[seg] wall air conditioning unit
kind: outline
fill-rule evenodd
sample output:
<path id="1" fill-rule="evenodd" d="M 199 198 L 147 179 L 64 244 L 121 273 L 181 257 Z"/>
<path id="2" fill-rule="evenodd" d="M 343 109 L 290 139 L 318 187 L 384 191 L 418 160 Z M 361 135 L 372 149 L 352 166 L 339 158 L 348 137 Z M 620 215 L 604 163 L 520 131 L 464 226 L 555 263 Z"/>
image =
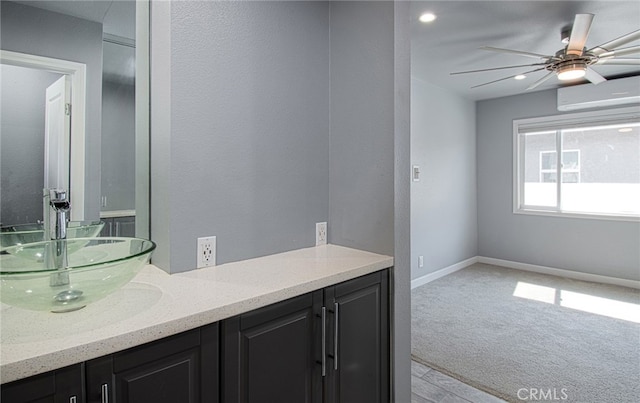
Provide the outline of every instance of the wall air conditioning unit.
<path id="1" fill-rule="evenodd" d="M 634 76 L 620 79 L 609 80 L 596 85 L 589 83 L 590 84 L 579 85 L 561 88 L 557 89 L 557 109 L 560 111 L 571 111 L 581 109 L 605 107 L 623 105 L 633 103 L 640 103 L 640 76 Z"/>

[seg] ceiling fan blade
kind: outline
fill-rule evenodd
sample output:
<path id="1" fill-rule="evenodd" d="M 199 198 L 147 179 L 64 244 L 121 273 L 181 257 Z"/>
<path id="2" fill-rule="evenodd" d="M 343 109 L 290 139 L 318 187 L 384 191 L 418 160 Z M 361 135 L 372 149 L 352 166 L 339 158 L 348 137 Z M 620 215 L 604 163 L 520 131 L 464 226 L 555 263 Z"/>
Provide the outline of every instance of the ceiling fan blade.
<path id="1" fill-rule="evenodd" d="M 627 34 L 608 42 L 604 43 L 593 48 L 588 51 L 589 52 L 599 56 L 605 53 L 613 50 L 618 47 L 630 42 L 640 39 L 640 29 Z"/>
<path id="2" fill-rule="evenodd" d="M 608 80 L 604 77 L 590 67 L 587 67 L 585 77 L 587 80 L 594 84 L 598 84 Z"/>
<path id="3" fill-rule="evenodd" d="M 587 39 L 594 15 L 592 14 L 576 14 L 570 36 L 568 45 L 565 54 L 581 56 Z"/>
<path id="4" fill-rule="evenodd" d="M 633 46 L 631 47 L 618 49 L 606 52 L 599 55 L 600 58 L 604 58 L 616 56 L 622 56 L 631 54 L 640 53 L 640 46 Z"/>
<path id="5" fill-rule="evenodd" d="M 497 52 L 504 53 L 510 53 L 519 55 L 527 57 L 531 57 L 541 59 L 549 59 L 554 56 L 545 55 L 529 52 L 500 48 L 488 46 L 483 46 L 478 49 Z"/>
<path id="6" fill-rule="evenodd" d="M 550 72 L 544 76 L 540 79 L 535 82 L 528 87 L 527 86 L 526 90 L 530 90 L 534 89 L 540 85 L 544 82 L 551 78 L 555 73 L 554 72 Z"/>
<path id="7" fill-rule="evenodd" d="M 593 64 L 600 65 L 606 64 L 609 65 L 640 65 L 640 58 L 601 58 L 603 59 L 599 59 L 596 63 Z"/>
<path id="8" fill-rule="evenodd" d="M 475 88 L 498 82 L 505 80 L 511 79 L 519 75 L 524 75 L 542 70 L 544 70 L 544 66 L 540 68 L 536 69 L 522 73 L 517 74 L 495 80 L 481 84 L 471 87 L 472 89 Z"/>
<path id="9" fill-rule="evenodd" d="M 543 66 L 547 64 L 545 63 L 537 63 L 533 64 L 517 65 L 491 68 L 474 70 L 466 71 L 454 72 L 450 73 L 450 75 L 454 75 L 471 73 L 482 72 L 498 70 L 514 68 L 526 67 L 537 66 Z"/>

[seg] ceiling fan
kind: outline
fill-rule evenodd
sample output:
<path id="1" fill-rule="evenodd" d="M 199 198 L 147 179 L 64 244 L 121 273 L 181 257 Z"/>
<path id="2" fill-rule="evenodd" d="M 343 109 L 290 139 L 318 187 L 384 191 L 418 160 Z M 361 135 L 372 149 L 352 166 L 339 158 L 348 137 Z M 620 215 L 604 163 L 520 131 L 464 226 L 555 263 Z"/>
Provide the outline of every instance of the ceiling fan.
<path id="1" fill-rule="evenodd" d="M 544 70 L 549 72 L 528 87 L 527 90 L 534 89 L 555 75 L 561 81 L 585 78 L 595 85 L 607 80 L 590 66 L 611 65 L 640 65 L 640 58 L 619 58 L 631 54 L 640 53 L 640 46 L 634 46 L 623 48 L 619 47 L 636 40 L 640 39 L 640 29 L 587 50 L 585 46 L 594 16 L 593 14 L 576 14 L 573 25 L 563 28 L 561 34 L 562 42 L 568 44 L 553 55 L 546 55 L 523 51 L 486 46 L 479 49 L 490 51 L 514 54 L 527 57 L 541 59 L 538 63 L 473 70 L 450 73 L 452 75 L 482 72 L 506 69 L 528 67 L 537 67 L 532 70 L 477 85 L 470 88 L 475 88 Z"/>

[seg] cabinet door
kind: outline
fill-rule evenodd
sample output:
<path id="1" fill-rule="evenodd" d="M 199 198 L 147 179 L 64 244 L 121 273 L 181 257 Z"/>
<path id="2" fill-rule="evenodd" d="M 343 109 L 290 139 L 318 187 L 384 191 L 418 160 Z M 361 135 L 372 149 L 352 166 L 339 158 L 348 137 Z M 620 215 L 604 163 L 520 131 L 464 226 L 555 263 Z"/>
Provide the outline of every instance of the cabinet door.
<path id="1" fill-rule="evenodd" d="M 113 230 L 114 236 L 119 237 L 135 237 L 135 216 L 128 216 L 126 217 L 119 217 L 114 219 L 114 226 Z"/>
<path id="2" fill-rule="evenodd" d="M 213 324 L 114 354 L 87 362 L 87 393 L 89 402 L 148 403 L 180 403 L 218 402 L 218 325 Z"/>
<path id="3" fill-rule="evenodd" d="M 330 333 L 329 342 L 330 365 L 325 383 L 325 402 L 357 402 L 368 403 L 389 401 L 389 335 L 388 312 L 388 270 L 368 275 L 325 289 L 325 304 L 330 313 L 328 328 Z"/>
<path id="4" fill-rule="evenodd" d="M 259 403 L 266 402 L 290 403 L 319 402 L 321 398 L 321 356 L 319 339 L 321 323 L 321 303 L 322 293 L 317 291 L 244 314 L 224 321 L 222 325 L 224 375 L 222 400 L 226 402 L 238 402 Z"/>
<path id="5" fill-rule="evenodd" d="M 84 403 L 83 376 L 83 366 L 81 363 L 71 366 L 6 384 L 1 385 L 1 402 L 20 403 Z"/>
<path id="6" fill-rule="evenodd" d="M 104 225 L 101 231 L 99 236 L 102 237 L 108 237 L 115 236 L 113 231 L 114 223 L 113 218 L 100 218 L 102 219 L 100 220 L 104 222 Z"/>

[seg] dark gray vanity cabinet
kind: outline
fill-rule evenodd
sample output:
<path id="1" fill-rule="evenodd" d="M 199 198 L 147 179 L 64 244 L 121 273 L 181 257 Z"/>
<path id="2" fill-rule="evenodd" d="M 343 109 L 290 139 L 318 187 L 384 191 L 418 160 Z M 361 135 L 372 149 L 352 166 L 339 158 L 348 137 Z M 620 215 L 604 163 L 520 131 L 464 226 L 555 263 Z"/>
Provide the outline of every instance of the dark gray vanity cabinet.
<path id="1" fill-rule="evenodd" d="M 388 269 L 377 272 L 267 306 L 235 317 L 82 363 L 1 385 L 1 403 L 216 403 L 220 402 L 279 403 L 365 403 L 388 402 L 390 397 L 389 350 L 389 318 Z"/>
<path id="2" fill-rule="evenodd" d="M 329 312 L 328 335 L 328 354 L 330 358 L 325 377 L 324 401 L 337 403 L 356 402 L 388 402 L 390 397 L 389 342 L 388 271 L 384 270 L 330 287 L 324 290 L 324 302 Z"/>
<path id="3" fill-rule="evenodd" d="M 86 362 L 87 403 L 170 403 L 181 402 L 185 403 L 218 402 L 219 362 L 218 323 L 165 338 L 161 340 Z"/>
<path id="4" fill-rule="evenodd" d="M 389 333 L 388 310 L 388 271 L 384 270 L 279 303 L 226 320 L 222 323 L 223 401 L 256 403 L 265 402 L 358 402 L 369 403 L 389 401 Z"/>
<path id="5" fill-rule="evenodd" d="M 178 403 L 217 403 L 219 399 L 219 323 L 209 325 L 119 352 L 71 366 L 2 385 L 1 389 L 1 403 Z"/>
<path id="6" fill-rule="evenodd" d="M 0 402 L 5 403 L 84 403 L 84 378 L 83 374 L 84 368 L 83 364 L 78 364 L 70 366 L 2 385 L 0 389 Z"/>
<path id="7" fill-rule="evenodd" d="M 320 346 L 317 334 L 321 324 L 317 315 L 321 306 L 322 291 L 316 291 L 222 321 L 222 337 L 223 387 L 222 402 L 271 402 L 288 403 L 319 402 L 318 397 L 321 392 L 321 380 L 315 376 L 318 372 L 317 363 L 321 357 L 316 350 Z"/>

